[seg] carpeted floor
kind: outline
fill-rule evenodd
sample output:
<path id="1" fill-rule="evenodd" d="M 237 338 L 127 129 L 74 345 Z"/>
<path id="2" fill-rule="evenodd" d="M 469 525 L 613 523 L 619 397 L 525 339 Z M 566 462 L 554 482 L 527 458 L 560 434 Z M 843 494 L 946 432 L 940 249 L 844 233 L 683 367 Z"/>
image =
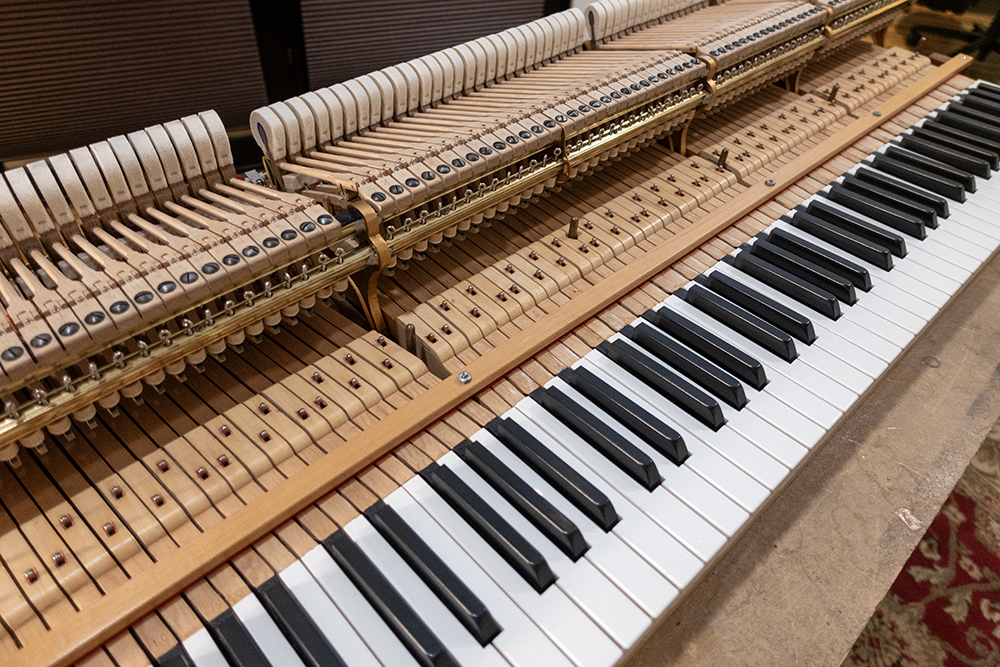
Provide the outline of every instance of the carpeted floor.
<path id="1" fill-rule="evenodd" d="M 863 631 L 842 667 L 994 667 L 1000 665 L 1000 425 L 999 421 L 994 427 Z"/>

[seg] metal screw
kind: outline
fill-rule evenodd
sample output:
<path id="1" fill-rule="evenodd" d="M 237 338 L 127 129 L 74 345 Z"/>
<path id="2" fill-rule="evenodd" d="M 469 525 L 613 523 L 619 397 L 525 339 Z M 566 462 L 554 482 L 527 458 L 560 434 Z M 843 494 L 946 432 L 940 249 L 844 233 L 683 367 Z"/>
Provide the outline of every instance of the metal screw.
<path id="1" fill-rule="evenodd" d="M 458 381 L 463 384 L 467 384 L 471 381 L 472 377 L 470 372 L 463 371 L 458 374 Z"/>
<path id="2" fill-rule="evenodd" d="M 874 116 L 879 117 L 883 114 L 882 113 L 880 110 L 876 110 L 872 112 Z"/>
<path id="3" fill-rule="evenodd" d="M 765 180 L 765 185 L 769 187 L 772 187 L 776 185 L 776 183 L 773 179 L 769 178 Z"/>

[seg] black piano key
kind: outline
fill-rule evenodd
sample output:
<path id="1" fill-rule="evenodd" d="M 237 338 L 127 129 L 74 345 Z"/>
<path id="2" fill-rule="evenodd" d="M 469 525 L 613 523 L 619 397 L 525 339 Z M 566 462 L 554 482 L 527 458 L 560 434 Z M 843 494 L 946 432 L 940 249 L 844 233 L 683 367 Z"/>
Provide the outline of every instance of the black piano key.
<path id="1" fill-rule="evenodd" d="M 620 340 L 610 342 L 602 342 L 596 349 L 640 379 L 659 393 L 714 430 L 718 430 L 726 422 L 721 407 L 717 400 L 674 372 L 660 361 L 645 354 Z"/>
<path id="2" fill-rule="evenodd" d="M 989 115 L 995 118 L 1000 118 L 1000 97 L 993 96 L 985 92 L 969 91 L 961 97 L 961 103 L 967 107 Z"/>
<path id="3" fill-rule="evenodd" d="M 920 240 L 926 238 L 926 231 L 924 222 L 917 218 L 899 211 L 892 207 L 891 203 L 853 192 L 836 183 L 831 185 L 829 190 L 822 193 L 830 200 L 879 222 L 891 228 Z"/>
<path id="4" fill-rule="evenodd" d="M 945 115 L 950 114 L 954 114 L 977 121 L 995 128 L 1000 128 L 1000 120 L 991 114 L 982 112 L 967 105 L 963 102 L 950 102 L 944 111 L 939 113 Z"/>
<path id="5" fill-rule="evenodd" d="M 673 367 L 736 409 L 742 409 L 748 401 L 742 385 L 738 379 L 708 360 L 649 324 L 641 322 L 634 326 L 627 326 L 619 332 L 665 363 Z"/>
<path id="6" fill-rule="evenodd" d="M 976 192 L 976 180 L 972 174 L 945 164 L 939 161 L 917 154 L 909 152 L 895 146 L 891 145 L 885 148 L 885 155 L 890 158 L 913 166 L 942 178 L 961 183 L 967 192 L 972 193 Z"/>
<path id="7" fill-rule="evenodd" d="M 974 97 L 1000 104 L 1000 93 L 996 93 L 982 88 L 969 88 L 964 91 L 966 97 Z"/>
<path id="8" fill-rule="evenodd" d="M 557 580 L 544 557 L 537 549 L 448 468 L 432 463 L 419 473 L 465 520 L 540 594 Z"/>
<path id="9" fill-rule="evenodd" d="M 209 633 L 219 649 L 232 667 L 270 667 L 270 664 L 232 609 L 227 609 L 206 625 Z"/>
<path id="10" fill-rule="evenodd" d="M 772 264 L 832 294 L 842 302 L 852 305 L 857 301 L 856 291 L 853 284 L 848 280 L 794 253 L 789 252 L 765 240 L 757 239 L 753 243 L 745 247 L 743 251 Z"/>
<path id="11" fill-rule="evenodd" d="M 917 202 L 933 210 L 939 218 L 947 218 L 950 214 L 949 210 L 948 199 L 924 189 L 903 182 L 886 174 L 867 167 L 861 167 L 854 173 L 853 178 L 873 185 L 884 191 L 888 191 L 912 201 Z"/>
<path id="12" fill-rule="evenodd" d="M 799 229 L 842 250 L 850 255 L 856 257 L 887 271 L 893 268 L 892 253 L 885 247 L 847 231 L 809 214 L 802 210 L 797 210 L 787 221 Z"/>
<path id="13" fill-rule="evenodd" d="M 969 90 L 986 92 L 992 94 L 996 95 L 1000 95 L 1000 86 L 995 84 L 984 81 L 979 81 L 977 86 Z"/>
<path id="14" fill-rule="evenodd" d="M 336 651 L 279 577 L 274 576 L 255 589 L 257 598 L 307 667 L 345 667 L 345 664 Z"/>
<path id="15" fill-rule="evenodd" d="M 973 134 L 945 124 L 933 119 L 927 119 L 921 127 L 914 128 L 914 132 L 932 133 L 936 136 L 944 139 L 959 142 L 955 145 L 971 146 L 983 151 L 983 155 L 991 161 L 992 169 L 1000 169 L 1000 142 L 990 140 L 982 136 Z"/>
<path id="16" fill-rule="evenodd" d="M 683 438 L 679 433 L 623 394 L 585 367 L 579 367 L 575 369 L 565 369 L 559 373 L 558 377 L 610 414 L 627 427 L 639 435 L 654 448 L 676 465 L 680 465 L 690 456 Z"/>
<path id="17" fill-rule="evenodd" d="M 476 639 L 484 647 L 500 633 L 501 628 L 484 604 L 399 515 L 393 508 L 381 501 L 365 510 L 365 516 L 381 535 Z"/>
<path id="18" fill-rule="evenodd" d="M 948 114 L 938 112 L 932 119 L 946 125 L 967 133 L 982 137 L 990 141 L 996 142 L 1000 142 L 1000 129 L 990 124 L 981 122 L 969 117 L 957 114 Z"/>
<path id="19" fill-rule="evenodd" d="M 962 92 L 964 92 L 966 96 L 975 96 L 998 103 L 1000 103 L 1000 92 L 996 92 L 985 89 L 981 87 L 977 87 L 975 88 L 969 88 Z"/>
<path id="20" fill-rule="evenodd" d="M 323 541 L 323 546 L 338 565 L 422 667 L 458 667 L 458 663 L 447 649 L 366 555 L 344 531 L 338 530 Z"/>
<path id="21" fill-rule="evenodd" d="M 987 162 L 991 170 L 1000 169 L 1000 144 L 993 144 L 984 140 L 970 141 L 966 133 L 943 126 L 948 132 L 937 131 L 941 128 L 934 128 L 927 126 L 912 128 L 912 136 L 928 140 L 943 145 L 952 147 L 964 153 L 978 158 Z M 991 144 L 992 148 L 987 148 L 983 146 Z"/>
<path id="22" fill-rule="evenodd" d="M 661 308 L 657 310 L 648 310 L 641 316 L 656 326 L 705 356 L 750 386 L 759 391 L 767 385 L 768 381 L 763 365 L 755 358 L 669 308 Z"/>
<path id="23" fill-rule="evenodd" d="M 839 254 L 820 247 L 799 235 L 784 229 L 778 228 L 771 231 L 768 235 L 768 241 L 780 248 L 798 255 L 829 271 L 841 276 L 854 284 L 856 288 L 869 292 L 872 288 L 871 276 L 866 268 L 853 262 Z"/>
<path id="24" fill-rule="evenodd" d="M 949 147 L 929 139 L 912 135 L 905 135 L 898 140 L 901 147 L 982 178 L 990 178 L 991 168 L 989 162 L 966 154 L 954 146 Z"/>
<path id="25" fill-rule="evenodd" d="M 876 169 L 945 197 L 954 201 L 964 202 L 966 198 L 964 186 L 959 182 L 945 178 L 916 167 L 910 164 L 889 158 L 881 154 L 877 154 L 871 158 L 871 164 Z"/>
<path id="26" fill-rule="evenodd" d="M 513 452 L 597 525 L 606 532 L 610 531 L 620 519 L 608 497 L 563 460 L 542 444 L 532 435 L 516 422 L 507 418 L 496 418 L 487 423 L 484 428 Z"/>
<path id="27" fill-rule="evenodd" d="M 861 219 L 847 211 L 842 210 L 829 204 L 821 198 L 810 201 L 806 209 L 809 214 L 888 249 L 894 256 L 902 258 L 906 256 L 906 245 L 903 237 Z"/>
<path id="28" fill-rule="evenodd" d="M 840 302 L 833 294 L 750 253 L 741 252 L 734 256 L 727 256 L 722 259 L 749 275 L 790 297 L 830 319 L 837 320 L 841 315 Z"/>
<path id="29" fill-rule="evenodd" d="M 155 667 L 197 667 L 186 651 L 182 644 L 177 644 L 176 646 L 160 657 L 153 660 Z"/>
<path id="30" fill-rule="evenodd" d="M 579 529 L 574 523 L 484 447 L 481 444 L 465 440 L 452 450 L 483 478 L 574 562 L 584 555 L 589 548 Z"/>
<path id="31" fill-rule="evenodd" d="M 925 226 L 933 229 L 938 227 L 937 213 L 935 209 L 905 195 L 901 194 L 893 189 L 884 188 L 847 174 L 839 184 L 843 188 L 860 196 L 876 201 L 893 210 L 917 219 L 922 222 Z"/>
<path id="32" fill-rule="evenodd" d="M 729 300 L 808 345 L 816 341 L 815 329 L 809 318 L 789 308 L 726 274 L 716 271 L 704 277 L 704 284 L 719 295 Z"/>
<path id="33" fill-rule="evenodd" d="M 651 491 L 658 487 L 662 479 L 653 460 L 610 426 L 589 413 L 557 387 L 536 389 L 529 396 L 603 455 L 644 488 Z"/>
<path id="34" fill-rule="evenodd" d="M 698 285 L 694 285 L 686 290 L 676 290 L 675 295 L 757 344 L 773 353 L 780 358 L 790 363 L 798 357 L 794 341 L 791 336 L 740 307 Z"/>

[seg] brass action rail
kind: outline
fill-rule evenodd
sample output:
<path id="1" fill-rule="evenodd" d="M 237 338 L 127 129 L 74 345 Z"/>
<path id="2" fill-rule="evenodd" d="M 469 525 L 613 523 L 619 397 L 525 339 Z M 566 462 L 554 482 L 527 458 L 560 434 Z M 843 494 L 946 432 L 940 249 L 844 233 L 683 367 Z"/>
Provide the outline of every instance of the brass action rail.
<path id="1" fill-rule="evenodd" d="M 405 441 L 540 352 L 614 302 L 622 298 L 720 232 L 845 149 L 968 66 L 972 61 L 966 56 L 957 56 L 804 154 L 769 174 L 762 174 L 741 197 L 729 201 L 691 227 L 679 233 L 672 242 L 652 250 L 644 261 L 633 263 L 588 290 L 587 297 L 575 299 L 525 329 L 465 368 L 471 379 L 464 383 L 453 377 L 427 391 L 351 440 L 350 447 L 339 448 L 294 476 L 294 483 L 283 483 L 263 497 L 253 501 L 170 556 L 89 607 L 85 619 L 51 629 L 45 641 L 29 645 L 15 655 L 8 667 L 54 667 L 72 664 L 239 553 Z"/>

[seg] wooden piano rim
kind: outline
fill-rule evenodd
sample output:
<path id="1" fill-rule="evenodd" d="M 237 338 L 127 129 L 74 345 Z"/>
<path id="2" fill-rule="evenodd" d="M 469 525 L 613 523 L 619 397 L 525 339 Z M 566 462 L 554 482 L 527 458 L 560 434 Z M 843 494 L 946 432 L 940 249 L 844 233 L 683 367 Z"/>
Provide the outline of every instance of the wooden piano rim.
<path id="1" fill-rule="evenodd" d="M 454 375 L 418 397 L 293 477 L 295 483 L 285 483 L 244 507 L 144 573 L 115 590 L 87 609 L 85 616 L 53 628 L 43 642 L 36 642 L 15 654 L 7 667 L 54 667 L 72 664 L 151 612 L 279 526 L 420 431 L 484 389 L 668 267 L 729 226 L 848 147 L 971 64 L 971 57 L 959 54 L 817 146 L 769 175 L 765 174 L 741 196 L 721 206 L 694 225 L 677 234 L 672 242 L 653 249 L 642 261 L 629 264 L 614 275 L 587 290 L 587 298 L 574 299 L 517 334 L 463 369 L 472 376 L 464 385 Z"/>

